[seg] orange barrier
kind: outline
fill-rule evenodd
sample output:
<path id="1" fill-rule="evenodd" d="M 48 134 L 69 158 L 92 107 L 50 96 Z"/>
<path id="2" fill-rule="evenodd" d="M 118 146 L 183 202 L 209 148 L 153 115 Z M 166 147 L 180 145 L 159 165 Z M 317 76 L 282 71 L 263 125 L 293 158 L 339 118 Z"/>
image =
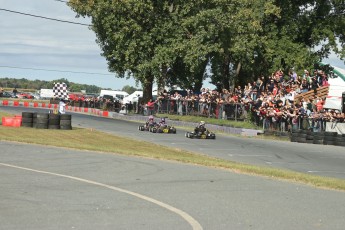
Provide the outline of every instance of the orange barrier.
<path id="1" fill-rule="evenodd" d="M 14 117 L 2 117 L 2 125 L 4 126 L 19 127 L 21 126 L 22 118 L 21 116 L 18 116 Z"/>

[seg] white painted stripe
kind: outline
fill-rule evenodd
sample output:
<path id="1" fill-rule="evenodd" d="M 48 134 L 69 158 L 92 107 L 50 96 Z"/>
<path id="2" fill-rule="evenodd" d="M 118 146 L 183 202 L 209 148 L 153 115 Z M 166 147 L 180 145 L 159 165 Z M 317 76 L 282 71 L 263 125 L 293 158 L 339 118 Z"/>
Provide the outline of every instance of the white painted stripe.
<path id="1" fill-rule="evenodd" d="M 8 164 L 2 163 L 0 163 L 0 165 L 13 168 L 30 171 L 38 173 L 46 174 L 55 176 L 62 177 L 74 180 L 103 187 L 116 191 L 128 194 L 143 200 L 147 201 L 164 208 L 178 215 L 179 215 L 184 219 L 192 226 L 193 230 L 200 230 L 204 229 L 202 227 L 195 219 L 185 212 L 170 205 L 166 204 L 162 202 L 138 193 L 116 187 L 109 185 L 93 181 L 71 176 L 44 171 L 27 168 Z"/>

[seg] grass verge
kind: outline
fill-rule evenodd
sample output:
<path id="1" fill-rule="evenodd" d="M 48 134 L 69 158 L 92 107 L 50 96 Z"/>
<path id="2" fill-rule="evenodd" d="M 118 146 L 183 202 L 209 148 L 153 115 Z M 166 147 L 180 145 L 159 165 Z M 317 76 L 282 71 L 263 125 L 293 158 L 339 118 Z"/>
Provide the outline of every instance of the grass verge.
<path id="1" fill-rule="evenodd" d="M 239 173 L 263 176 L 276 179 L 296 182 L 310 185 L 322 188 L 332 189 L 345 191 L 345 180 L 323 177 L 267 167 L 254 166 L 225 160 L 211 157 L 204 155 L 186 151 L 176 148 L 170 148 L 142 141 L 139 141 L 123 137 L 107 134 L 91 129 L 81 129 L 75 128 L 72 130 L 58 130 L 23 128 L 17 128 L 0 126 L 0 140 L 7 141 L 12 141 L 45 145 L 101 152 L 119 154 L 129 156 L 136 156 L 157 159 L 173 161 L 203 166 L 224 169 Z M 4 114 L 0 113 L 1 118 Z"/>

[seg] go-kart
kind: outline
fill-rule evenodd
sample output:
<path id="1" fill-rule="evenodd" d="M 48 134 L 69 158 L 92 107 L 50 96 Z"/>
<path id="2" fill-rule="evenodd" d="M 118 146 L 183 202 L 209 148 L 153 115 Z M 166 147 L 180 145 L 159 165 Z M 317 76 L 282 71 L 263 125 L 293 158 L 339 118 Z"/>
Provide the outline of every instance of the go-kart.
<path id="1" fill-rule="evenodd" d="M 176 134 L 176 128 L 167 125 L 161 126 L 159 124 L 154 126 L 153 126 L 149 128 L 149 131 L 153 133 L 165 133 Z"/>
<path id="2" fill-rule="evenodd" d="M 198 139 L 216 139 L 216 137 L 215 133 L 211 132 L 207 130 L 203 132 L 187 132 L 185 133 L 185 137 L 193 139 L 193 138 Z"/>
<path id="3" fill-rule="evenodd" d="M 151 131 L 149 130 L 157 124 L 145 124 L 143 125 L 138 126 L 138 130 L 141 131 Z"/>

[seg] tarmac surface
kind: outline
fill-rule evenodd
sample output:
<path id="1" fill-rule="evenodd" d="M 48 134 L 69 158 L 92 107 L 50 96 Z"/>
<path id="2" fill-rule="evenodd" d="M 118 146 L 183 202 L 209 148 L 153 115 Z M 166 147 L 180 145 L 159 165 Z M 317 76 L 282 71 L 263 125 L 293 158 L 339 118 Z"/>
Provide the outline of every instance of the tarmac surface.
<path id="1" fill-rule="evenodd" d="M 0 229 L 138 229 L 273 229 L 344 229 L 345 192 L 325 190 L 289 182 L 279 181 L 269 178 L 237 174 L 228 171 L 178 163 L 85 151 L 0 141 L 0 148 L 0 224 Z M 156 143 L 182 147 L 182 135 L 163 135 L 139 132 L 135 123 L 73 115 L 73 126 L 92 127 L 111 133 L 120 133 L 140 139 L 148 139 Z M 242 149 L 248 146 L 255 146 L 256 140 L 264 148 L 264 141 L 233 137 L 217 137 L 213 144 L 220 140 L 235 143 L 240 139 L 247 142 Z M 188 146 L 197 146 L 215 156 L 217 151 L 210 151 L 209 146 L 213 140 L 190 140 L 184 138 L 184 142 L 191 141 Z M 245 151 L 229 150 L 230 160 L 236 154 L 249 154 Z M 273 142 L 285 152 L 285 148 L 293 146 Z M 251 162 L 255 155 L 263 155 L 257 150 L 247 160 Z M 331 156 L 342 159 L 341 151 Z M 239 155 L 234 158 L 242 159 Z"/>

